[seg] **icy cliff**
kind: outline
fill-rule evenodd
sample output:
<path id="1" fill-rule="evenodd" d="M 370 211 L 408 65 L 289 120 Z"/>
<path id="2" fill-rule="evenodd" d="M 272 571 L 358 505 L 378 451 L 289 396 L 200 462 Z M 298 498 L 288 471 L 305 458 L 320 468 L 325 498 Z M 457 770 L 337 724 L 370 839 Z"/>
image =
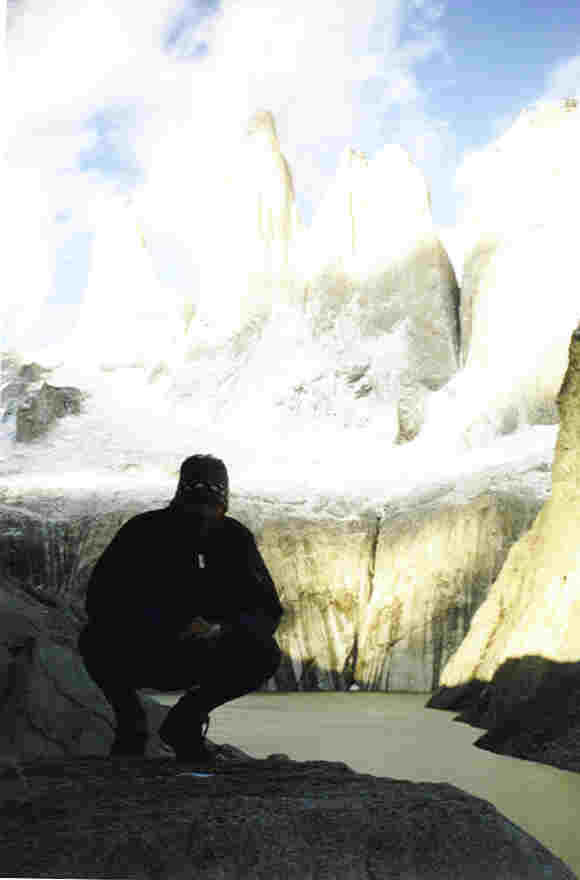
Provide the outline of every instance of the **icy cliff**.
<path id="1" fill-rule="evenodd" d="M 457 176 L 466 193 L 468 206 L 460 234 L 466 248 L 461 288 L 461 363 L 464 368 L 431 403 L 430 431 L 439 423 L 453 424 L 455 434 L 475 446 L 498 433 L 508 433 L 520 425 L 557 423 L 555 400 L 566 369 L 569 336 L 578 319 L 578 282 L 575 262 L 576 217 L 580 191 L 580 173 L 577 158 L 580 141 L 580 110 L 575 101 L 545 103 L 524 111 L 504 135 L 483 151 L 469 156 Z"/>

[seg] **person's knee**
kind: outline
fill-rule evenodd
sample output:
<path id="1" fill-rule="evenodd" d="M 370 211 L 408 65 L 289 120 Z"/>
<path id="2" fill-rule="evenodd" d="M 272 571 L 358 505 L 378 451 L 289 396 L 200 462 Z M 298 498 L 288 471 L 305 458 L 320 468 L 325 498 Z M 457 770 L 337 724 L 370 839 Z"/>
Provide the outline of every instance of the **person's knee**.
<path id="1" fill-rule="evenodd" d="M 235 652 L 236 662 L 241 664 L 247 668 L 249 667 L 259 675 L 263 674 L 265 679 L 270 678 L 278 668 L 281 662 L 282 656 L 281 650 L 274 638 L 259 639 L 253 635 L 237 632 L 234 637 L 236 641 Z"/>
<path id="2" fill-rule="evenodd" d="M 272 639 L 269 644 L 264 646 L 264 652 L 262 656 L 261 661 L 263 667 L 265 679 L 270 678 L 276 672 L 280 665 L 282 657 L 281 651 L 276 641 Z"/>

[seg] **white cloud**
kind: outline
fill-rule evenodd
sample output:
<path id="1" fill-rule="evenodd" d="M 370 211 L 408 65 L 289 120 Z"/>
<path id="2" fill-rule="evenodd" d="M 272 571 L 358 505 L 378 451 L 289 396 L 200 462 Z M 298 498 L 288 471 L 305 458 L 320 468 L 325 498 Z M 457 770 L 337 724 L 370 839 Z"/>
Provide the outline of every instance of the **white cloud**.
<path id="1" fill-rule="evenodd" d="M 203 179 L 212 160 L 231 173 L 234 149 L 249 115 L 260 106 L 274 111 L 281 143 L 292 169 L 300 203 L 318 203 L 331 178 L 340 152 L 347 144 L 366 150 L 369 143 L 376 148 L 399 135 L 418 160 L 440 155 L 442 132 L 424 110 L 424 95 L 413 66 L 445 49 L 442 34 L 426 26 L 421 34 L 403 43 L 400 37 L 406 9 L 398 2 L 380 4 L 367 0 L 354 4 L 323 0 L 314 5 L 308 0 L 297 0 L 293 4 L 226 3 L 206 37 L 209 51 L 205 60 L 197 66 L 191 80 L 193 118 L 168 127 L 164 112 L 150 122 L 137 144 L 138 154 L 151 173 L 141 201 L 150 217 L 167 218 L 186 234 L 195 224 L 194 215 L 209 181 Z M 384 115 L 395 108 L 398 127 L 395 132 L 380 131 Z"/>
<path id="2" fill-rule="evenodd" d="M 261 0 L 224 0 L 217 13 L 201 16 L 201 4 L 182 0 L 160 0 L 136 5 L 133 0 L 25 0 L 11 10 L 8 39 L 9 72 L 8 155 L 12 167 L 38 181 L 38 194 L 29 191 L 28 212 L 45 216 L 69 208 L 76 222 L 86 223 L 86 204 L 94 190 L 128 184 L 114 166 L 133 161 L 146 180 L 141 203 L 160 238 L 175 235 L 178 251 L 191 246 L 192 213 L 208 183 L 206 169 L 220 161 L 227 167 L 230 145 L 239 137 L 248 116 L 259 107 L 271 109 L 276 117 L 280 138 L 304 201 L 318 202 L 333 171 L 339 151 L 348 143 L 365 150 L 367 140 L 380 147 L 381 118 L 394 107 L 408 148 L 417 155 L 437 155 L 445 135 L 425 111 L 425 94 L 414 67 L 431 56 L 446 53 L 440 24 L 442 5 L 424 0 L 359 0 L 355 3 L 333 0 L 280 0 L 274 4 Z M 97 113 L 106 121 L 117 111 L 122 121 L 104 138 L 97 125 Z M 82 156 L 95 157 L 84 173 L 78 163 Z M 404 24 L 410 24 L 413 38 L 404 41 L 401 36 Z M 99 148 L 108 151 L 99 166 Z M 166 41 L 170 33 L 174 44 L 168 49 Z M 29 236 L 29 251 L 36 242 Z"/>
<path id="3" fill-rule="evenodd" d="M 580 54 L 559 62 L 548 74 L 546 78 L 546 86 L 543 98 L 547 100 L 552 100 L 563 99 L 571 97 L 580 97 Z"/>

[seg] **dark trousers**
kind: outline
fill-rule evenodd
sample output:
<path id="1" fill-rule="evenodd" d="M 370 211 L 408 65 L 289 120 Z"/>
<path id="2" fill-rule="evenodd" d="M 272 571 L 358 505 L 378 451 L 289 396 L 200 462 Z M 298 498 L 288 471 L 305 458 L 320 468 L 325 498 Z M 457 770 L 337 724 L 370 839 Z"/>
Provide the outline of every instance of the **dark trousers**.
<path id="1" fill-rule="evenodd" d="M 189 715 L 193 719 L 196 712 L 207 712 L 231 700 L 256 690 L 274 674 L 281 662 L 281 652 L 274 638 L 259 639 L 242 629 L 210 639 L 192 638 L 150 645 L 148 652 L 132 651 L 130 642 L 121 649 L 112 648 L 105 635 L 101 636 L 87 628 L 80 634 L 79 649 L 90 676 L 102 691 L 114 710 L 117 724 L 116 743 L 144 739 L 147 734 L 146 714 L 137 694 L 137 688 L 154 688 L 162 691 L 181 690 L 189 691 L 169 712 L 186 724 Z"/>

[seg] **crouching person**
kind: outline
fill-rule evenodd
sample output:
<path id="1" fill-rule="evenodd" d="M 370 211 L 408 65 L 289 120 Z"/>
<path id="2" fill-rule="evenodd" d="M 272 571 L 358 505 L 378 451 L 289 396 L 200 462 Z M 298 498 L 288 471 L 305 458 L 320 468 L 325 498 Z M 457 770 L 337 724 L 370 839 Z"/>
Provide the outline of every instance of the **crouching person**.
<path id="1" fill-rule="evenodd" d="M 187 691 L 166 716 L 158 734 L 180 761 L 211 762 L 212 756 L 205 742 L 211 710 L 258 688 L 276 672 L 282 655 L 273 636 L 283 612 L 274 585 L 249 529 L 228 515 L 228 475 L 224 462 L 209 455 L 195 455 L 182 462 L 177 493 L 168 507 L 137 514 L 123 525 L 98 561 L 89 580 L 86 601 L 88 623 L 80 637 L 78 646 L 88 671 L 114 709 L 117 727 L 111 755 L 144 755 L 148 735 L 146 715 L 136 691 L 139 687 Z"/>

